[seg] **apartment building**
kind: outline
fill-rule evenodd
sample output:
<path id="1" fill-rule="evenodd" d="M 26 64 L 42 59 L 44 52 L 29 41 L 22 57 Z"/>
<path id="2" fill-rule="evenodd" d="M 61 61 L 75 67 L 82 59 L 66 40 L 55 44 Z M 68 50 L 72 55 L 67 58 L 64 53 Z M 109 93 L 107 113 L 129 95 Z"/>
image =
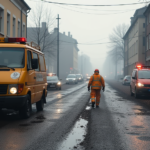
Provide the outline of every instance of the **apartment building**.
<path id="1" fill-rule="evenodd" d="M 146 65 L 150 65 L 150 5 L 149 5 L 144 13 L 145 17 L 146 26 L 145 31 L 146 43 L 145 52 L 146 56 L 145 54 L 145 59 Z"/>
<path id="2" fill-rule="evenodd" d="M 125 52 L 124 65 L 124 74 L 127 75 L 131 75 L 132 71 L 135 67 L 135 65 L 139 63 L 141 64 L 145 64 L 145 49 L 146 45 L 145 40 L 145 18 L 144 13 L 147 7 L 142 7 L 144 8 L 137 9 L 135 12 L 133 17 L 131 17 L 131 24 L 123 39 L 124 39 L 124 48 Z"/>
<path id="3" fill-rule="evenodd" d="M 79 50 L 77 46 L 78 43 L 76 39 L 74 39 L 70 33 L 69 31 L 67 36 L 64 31 L 63 33 L 59 33 L 59 75 L 61 79 L 65 79 L 69 73 L 77 74 L 79 72 L 78 69 L 78 54 Z M 57 72 L 57 33 L 57 28 L 55 28 L 53 33 L 52 33 L 50 37 L 51 45 L 50 50 L 54 52 L 54 57 L 49 59 L 52 60 L 53 68 L 53 70 L 56 74 Z"/>
<path id="4" fill-rule="evenodd" d="M 24 0 L 0 0 L 0 37 L 27 37 L 27 16 L 30 10 L 30 8 Z"/>

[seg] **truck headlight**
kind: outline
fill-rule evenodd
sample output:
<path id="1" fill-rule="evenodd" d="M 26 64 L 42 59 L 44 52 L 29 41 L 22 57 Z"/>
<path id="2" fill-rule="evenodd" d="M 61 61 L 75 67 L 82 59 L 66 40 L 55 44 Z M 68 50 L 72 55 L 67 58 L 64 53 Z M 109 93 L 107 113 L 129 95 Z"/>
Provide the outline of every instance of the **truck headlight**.
<path id="1" fill-rule="evenodd" d="M 23 91 L 24 85 L 25 84 L 10 84 L 9 87 L 9 94 L 19 94 Z"/>
<path id="2" fill-rule="evenodd" d="M 143 87 L 145 85 L 141 83 L 138 83 L 139 88 L 140 87 Z"/>
<path id="3" fill-rule="evenodd" d="M 18 89 L 18 85 L 14 84 L 15 85 L 9 85 L 9 94 L 17 94 Z"/>

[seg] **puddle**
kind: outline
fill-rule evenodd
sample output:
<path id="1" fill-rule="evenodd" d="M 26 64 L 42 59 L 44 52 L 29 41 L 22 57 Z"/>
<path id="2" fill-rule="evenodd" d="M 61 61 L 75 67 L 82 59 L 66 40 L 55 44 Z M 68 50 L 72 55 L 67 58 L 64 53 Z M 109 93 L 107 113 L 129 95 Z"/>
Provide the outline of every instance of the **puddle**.
<path id="1" fill-rule="evenodd" d="M 32 124 L 27 123 L 25 124 L 21 124 L 18 126 L 30 126 Z"/>
<path id="2" fill-rule="evenodd" d="M 42 123 L 44 121 L 42 120 L 39 120 L 35 121 L 31 121 L 31 123 Z"/>
<path id="3" fill-rule="evenodd" d="M 86 133 L 86 129 L 88 121 L 84 120 L 85 119 L 80 118 L 76 123 L 73 128 L 72 130 L 62 143 L 60 145 L 58 149 L 59 150 L 71 150 L 76 149 L 81 150 L 85 149 L 81 146 L 81 144 L 84 140 Z"/>
<path id="4" fill-rule="evenodd" d="M 47 119 L 42 115 L 40 115 L 35 118 L 37 119 Z"/>
<path id="5" fill-rule="evenodd" d="M 137 138 L 143 141 L 150 141 L 150 137 L 146 136 L 142 136 L 140 137 Z"/>
<path id="6" fill-rule="evenodd" d="M 86 110 L 91 110 L 91 108 L 92 107 L 88 106 L 87 105 Z"/>

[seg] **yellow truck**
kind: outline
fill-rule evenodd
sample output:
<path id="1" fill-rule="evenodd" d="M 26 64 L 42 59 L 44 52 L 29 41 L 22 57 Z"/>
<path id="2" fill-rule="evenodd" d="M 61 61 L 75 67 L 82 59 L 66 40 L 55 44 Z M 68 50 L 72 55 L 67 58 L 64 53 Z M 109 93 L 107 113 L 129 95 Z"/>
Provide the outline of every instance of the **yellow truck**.
<path id="1" fill-rule="evenodd" d="M 44 104 L 45 102 L 46 104 L 47 88 L 47 77 L 45 60 L 44 55 L 38 48 L 26 43 L 26 38 L 0 38 L 0 111 L 2 111 L 2 108 L 10 109 L 19 110 L 20 115 L 22 118 L 26 118 L 30 117 L 32 109 L 32 103 L 36 103 L 37 112 L 43 110 Z"/>

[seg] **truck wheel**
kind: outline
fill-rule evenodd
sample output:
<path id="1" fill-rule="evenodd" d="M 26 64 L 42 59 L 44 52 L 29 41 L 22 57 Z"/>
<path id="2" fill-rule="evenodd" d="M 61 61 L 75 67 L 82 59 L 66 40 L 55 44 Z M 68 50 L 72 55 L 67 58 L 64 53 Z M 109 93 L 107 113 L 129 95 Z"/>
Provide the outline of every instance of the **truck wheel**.
<path id="1" fill-rule="evenodd" d="M 131 86 L 130 87 L 130 95 L 133 96 L 134 95 L 132 91 Z"/>
<path id="2" fill-rule="evenodd" d="M 134 96 L 137 100 L 139 97 L 139 95 L 137 93 L 136 88 L 135 91 Z"/>
<path id="3" fill-rule="evenodd" d="M 29 95 L 27 95 L 27 99 L 23 107 L 19 110 L 19 113 L 22 119 L 23 117 L 25 119 L 30 117 L 31 115 L 32 108 L 31 104 L 31 100 Z"/>
<path id="4" fill-rule="evenodd" d="M 36 103 L 36 107 L 37 111 L 43 111 L 44 105 L 44 95 L 42 95 L 41 100 L 37 102 Z"/>

